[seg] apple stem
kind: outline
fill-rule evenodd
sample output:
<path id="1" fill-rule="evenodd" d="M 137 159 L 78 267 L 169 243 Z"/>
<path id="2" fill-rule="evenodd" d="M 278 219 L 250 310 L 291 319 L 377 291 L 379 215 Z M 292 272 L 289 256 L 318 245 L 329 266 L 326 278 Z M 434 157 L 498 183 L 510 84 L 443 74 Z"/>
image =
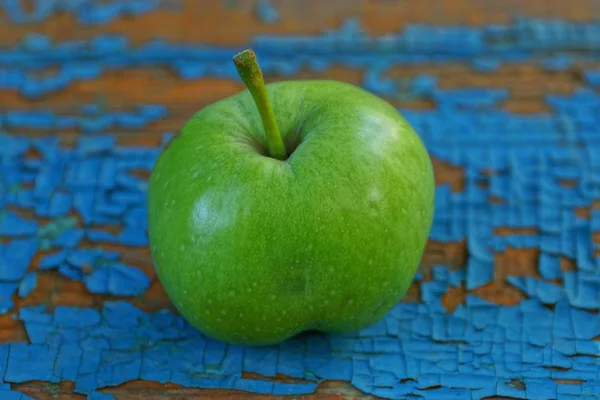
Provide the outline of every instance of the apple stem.
<path id="1" fill-rule="evenodd" d="M 258 109 L 267 138 L 267 143 L 269 155 L 274 158 L 281 160 L 286 159 L 286 152 L 276 120 L 272 106 L 268 96 L 262 72 L 252 49 L 247 49 L 234 56 L 233 60 L 239 75 L 251 94 Z"/>

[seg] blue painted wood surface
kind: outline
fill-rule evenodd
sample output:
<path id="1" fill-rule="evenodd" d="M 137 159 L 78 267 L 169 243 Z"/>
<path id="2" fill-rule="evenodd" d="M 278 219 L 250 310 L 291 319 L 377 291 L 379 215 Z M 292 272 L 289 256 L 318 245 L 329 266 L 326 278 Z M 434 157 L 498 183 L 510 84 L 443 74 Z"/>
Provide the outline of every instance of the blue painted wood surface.
<path id="1" fill-rule="evenodd" d="M 104 27 L 128 18 L 130 22 L 163 13 L 186 13 L 185 4 L 148 1 L 39 0 L 30 11 L 22 9 L 20 1 L 2 1 L 2 19 L 13 27 L 31 26 L 30 32 L 0 49 L 0 93 L 8 99 L 0 111 L 0 311 L 10 329 L 0 334 L 0 398 L 26 399 L 24 382 L 74 382 L 74 391 L 94 399 L 111 398 L 100 390 L 136 380 L 210 389 L 233 389 L 268 395 L 311 394 L 325 381 L 345 381 L 362 392 L 383 398 L 478 399 L 494 396 L 534 399 L 591 399 L 600 396 L 600 90 L 600 22 L 522 17 L 500 23 L 443 25 L 408 23 L 399 31 L 384 35 L 367 34 L 359 17 L 348 18 L 340 26 L 323 26 L 320 32 L 289 36 L 270 34 L 269 27 L 283 24 L 291 11 L 274 1 L 257 1 L 252 10 L 256 23 L 266 28 L 246 40 L 257 52 L 267 76 L 291 79 L 302 73 L 325 75 L 336 67 L 363 72 L 356 83 L 396 104 L 420 134 L 434 159 L 462 169 L 459 189 L 440 179 L 431 241 L 441 247 L 466 241 L 466 262 L 459 268 L 444 257 L 414 281 L 419 296 L 400 303 L 382 322 L 359 333 L 341 336 L 306 334 L 277 346 L 257 349 L 228 346 L 202 336 L 175 314 L 163 298 L 164 310 L 145 306 L 159 286 L 147 260 L 134 257 L 147 247 L 145 203 L 146 178 L 162 147 L 177 128 L 158 130 L 156 125 L 168 120 L 182 122 L 198 103 L 173 103 L 171 95 L 162 102 L 128 101 L 112 98 L 87 104 L 47 101 L 88 82 L 101 81 L 111 72 L 168 68 L 178 81 L 193 83 L 215 80 L 235 81 L 231 90 L 239 88 L 231 57 L 241 44 L 186 43 L 168 40 L 137 43 L 128 36 L 106 32 L 58 40 L 33 29 L 59 12 L 84 27 Z M 572 90 L 539 94 L 539 111 L 522 114 L 505 106 L 519 89 L 495 84 L 492 78 L 515 66 L 534 66 L 548 80 L 572 73 Z M 35 294 L 48 293 L 49 281 L 74 282 L 82 296 L 95 296 L 93 304 L 65 304 Z M 489 74 L 491 84 L 444 85 L 444 72 L 458 65 L 478 76 Z M 510 251 L 535 252 L 529 270 L 500 268 L 498 259 Z M 521 294 L 507 304 L 488 290 L 495 287 Z M 449 308 L 444 299 L 463 292 L 464 300 Z M 393 70 L 422 68 L 424 72 L 397 77 Z M 205 93 L 203 99 L 217 100 L 217 94 Z M 26 336 L 15 333 L 22 322 Z M 146 145 L 155 137 L 157 146 Z"/>

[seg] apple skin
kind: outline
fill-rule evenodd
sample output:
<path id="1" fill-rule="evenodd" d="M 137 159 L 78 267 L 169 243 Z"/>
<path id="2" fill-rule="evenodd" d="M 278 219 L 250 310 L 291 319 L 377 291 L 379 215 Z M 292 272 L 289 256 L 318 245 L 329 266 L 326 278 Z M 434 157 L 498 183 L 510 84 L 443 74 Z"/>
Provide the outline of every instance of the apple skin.
<path id="1" fill-rule="evenodd" d="M 181 315 L 204 335 L 232 344 L 251 345 L 273 345 L 308 329 L 334 333 L 353 332 L 377 322 L 401 300 L 411 284 L 421 259 L 433 219 L 435 185 L 431 161 L 423 144 L 406 120 L 387 102 L 355 86 L 333 80 L 272 82 L 267 88 L 284 143 L 291 149 L 299 142 L 287 160 L 279 161 L 266 155 L 266 137 L 255 103 L 247 90 L 212 104 L 195 114 L 162 152 L 151 174 L 148 195 L 149 240 L 158 278 Z"/>

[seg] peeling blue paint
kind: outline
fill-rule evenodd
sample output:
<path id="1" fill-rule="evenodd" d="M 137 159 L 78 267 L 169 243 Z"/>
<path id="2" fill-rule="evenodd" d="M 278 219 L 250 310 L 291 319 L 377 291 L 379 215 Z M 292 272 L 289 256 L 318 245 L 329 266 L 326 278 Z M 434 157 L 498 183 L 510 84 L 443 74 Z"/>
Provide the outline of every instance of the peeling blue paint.
<path id="1" fill-rule="evenodd" d="M 89 133 L 101 133 L 110 129 L 138 129 L 143 128 L 153 122 L 158 121 L 165 116 L 166 109 L 164 105 L 142 105 L 133 111 L 124 111 L 84 116 L 59 114 L 52 111 L 22 110 L 10 110 L 0 114 L 0 127 L 12 129 L 47 129 L 51 130 L 60 129 L 77 129 Z M 83 155 L 91 155 L 90 151 L 101 153 L 111 149 L 115 141 L 108 136 L 96 136 L 86 139 L 82 139 L 78 146 Z M 10 146 L 23 146 L 24 142 L 12 143 L 5 139 Z M 94 163 L 94 158 L 82 160 L 88 163 Z M 79 168 L 91 167 L 91 165 L 79 166 Z"/>
<path id="2" fill-rule="evenodd" d="M 87 397 L 88 400 L 116 400 L 114 396 L 111 395 L 106 393 L 96 392 L 91 392 Z"/>
<path id="3" fill-rule="evenodd" d="M 270 0 L 258 0 L 256 7 L 256 13 L 260 21 L 264 23 L 271 24 L 277 22 L 280 18 L 279 12 L 273 5 Z"/>
<path id="4" fill-rule="evenodd" d="M 434 268 L 432 281 L 421 282 L 421 304 L 399 304 L 380 324 L 348 336 L 305 335 L 275 347 L 243 350 L 204 338 L 178 317 L 166 312 L 146 314 L 127 303 L 107 303 L 100 314 L 90 309 L 57 308 L 52 315 L 37 307 L 20 309 L 19 316 L 24 322 L 32 344 L 12 344 L 4 379 L 11 383 L 40 378 L 51 382 L 67 379 L 76 381 L 76 390 L 85 393 L 138 378 L 191 386 L 240 389 L 272 394 L 311 393 L 321 380 L 345 380 L 370 393 L 389 398 L 411 395 L 433 398 L 479 398 L 496 395 L 537 399 L 569 395 L 570 386 L 555 384 L 551 379 L 584 379 L 592 389 L 598 385 L 596 373 L 600 350 L 593 339 L 598 335 L 597 314 L 581 310 L 599 308 L 598 259 L 592 253 L 592 232 L 598 231 L 599 212 L 593 211 L 589 220 L 575 219 L 575 207 L 588 206 L 599 197 L 593 186 L 598 180 L 598 165 L 572 148 L 558 148 L 564 136 L 562 121 L 578 117 L 571 115 L 573 107 L 596 107 L 600 100 L 586 91 L 569 96 L 551 96 L 548 100 L 556 109 L 556 115 L 519 116 L 506 113 L 477 111 L 480 104 L 494 104 L 500 92 L 492 92 L 488 100 L 471 101 L 487 92 L 457 91 L 445 93 L 435 90 L 448 111 L 406 111 L 407 118 L 417 127 L 430 151 L 439 158 L 466 168 L 466 190 L 453 193 L 447 185 L 438 186 L 433 239 L 444 242 L 467 239 L 469 259 L 465 270 L 451 271 L 441 266 Z M 82 137 L 75 153 L 58 147 L 46 153 L 37 169 L 59 162 L 84 164 L 91 159 L 111 172 L 93 183 L 94 192 L 65 174 L 52 186 L 67 199 L 85 196 L 71 204 L 82 214 L 82 221 L 72 222 L 52 245 L 57 249 L 40 259 L 38 269 L 55 269 L 72 279 L 82 280 L 91 292 L 136 296 L 148 288 L 149 278 L 136 268 L 119 262 L 120 253 L 78 248 L 82 233 L 94 242 L 145 246 L 144 182 L 123 174 L 123 168 L 151 168 L 158 149 L 117 149 L 109 138 Z M 477 288 L 494 280 L 494 252 L 510 248 L 540 248 L 539 269 L 541 278 L 509 277 L 507 281 L 531 298 L 514 307 L 503 307 L 472 296 L 449 315 L 441 305 L 441 297 L 452 287 Z M 18 283 L 28 266 L 39 237 L 56 231 L 58 224 L 41 226 L 13 213 L 5 231 L 20 232 L 20 238 L 12 239 L 3 252 L 22 256 L 21 269 L 7 268 L 2 276 L 2 302 L 5 313 L 13 307 L 11 297 L 22 290 Z M 99 228 L 86 228 L 100 216 L 122 218 L 126 227 L 117 235 Z M 538 234 L 499 236 L 491 231 L 493 226 L 538 228 Z M 30 353 L 53 359 L 52 365 L 37 359 L 41 369 L 29 370 L 21 366 Z M 573 189 L 562 187 L 557 180 L 572 176 L 571 167 L 578 164 L 582 173 Z M 20 157 L 31 144 L 22 143 L 8 152 L 15 163 L 7 168 L 21 168 Z M 560 266 L 560 257 L 575 257 L 578 271 L 564 272 Z M 579 132 L 573 143 L 585 143 L 590 149 L 598 149 L 599 142 Z M 279 373 L 308 382 L 288 384 L 268 380 Z M 448 126 L 464 127 L 477 125 L 480 131 L 453 128 L 451 137 L 444 133 Z M 264 380 L 242 378 L 242 372 L 257 372 Z M 491 195 L 504 200 L 501 204 L 488 204 Z M 536 131 L 546 134 L 523 141 L 525 134 L 534 136 Z M 505 349 L 497 351 L 493 344 L 499 339 Z M 493 152 L 480 145 L 498 143 Z M 26 289 L 31 275 L 20 283 Z M 47 201 L 43 196 L 36 196 L 34 201 Z M 548 281 L 564 278 L 564 284 Z"/>
<path id="5" fill-rule="evenodd" d="M 357 19 L 349 19 L 337 30 L 328 31 L 316 36 L 257 36 L 248 43 L 260 56 L 264 72 L 292 76 L 305 67 L 318 72 L 335 63 L 367 69 L 367 86 L 382 94 L 389 94 L 392 86 L 381 73 L 393 64 L 438 64 L 450 61 L 471 63 L 477 71 L 488 72 L 496 70 L 502 62 L 513 63 L 538 59 L 539 52 L 561 53 L 542 61 L 542 67 L 550 71 L 565 70 L 576 60 L 594 59 L 593 52 L 600 49 L 600 23 L 555 22 L 537 19 L 518 18 L 505 25 L 474 27 L 408 24 L 400 32 L 374 37 L 366 34 Z M 72 82 L 97 79 L 104 70 L 117 66 L 132 67 L 147 65 L 170 67 L 184 79 L 196 79 L 207 76 L 239 79 L 230 57 L 237 49 L 206 46 L 171 44 L 159 39 L 135 48 L 131 45 L 127 37 L 115 34 L 99 35 L 87 41 L 53 43 L 49 38 L 39 34 L 29 34 L 21 44 L 0 54 L 0 66 L 7 68 L 0 76 L 0 88 L 17 89 L 26 97 L 35 98 L 67 88 Z M 122 14 L 134 14 L 155 9 L 159 6 L 159 0 L 116 1 L 103 5 L 87 0 L 92 6 L 86 6 L 82 23 L 90 24 L 108 21 Z M 114 115 L 101 118 L 80 118 L 60 121 L 65 124 L 75 124 L 91 131 L 102 131 L 116 119 L 121 126 L 133 129 L 141 127 L 145 117 L 133 114 L 119 117 Z M 278 11 L 267 0 L 260 0 L 256 5 L 259 18 L 268 23 L 278 20 Z M 31 77 L 29 71 L 58 66 L 56 74 L 41 77 Z M 595 85 L 597 73 L 590 71 L 585 73 L 589 82 Z M 39 126 L 48 115 L 31 122 Z M 10 117 L 11 123 L 15 124 L 15 117 Z M 96 62 L 88 61 L 95 56 Z"/>
<path id="6" fill-rule="evenodd" d="M 94 0 L 37 0 L 33 2 L 33 11 L 27 12 L 20 0 L 3 0 L 0 6 L 8 18 L 14 23 L 21 24 L 42 22 L 57 12 L 65 12 L 73 14 L 80 24 L 99 25 L 108 23 L 124 15 L 133 16 L 145 14 L 159 9 L 164 2 L 160 0 L 115 0 L 98 2 Z M 39 49 L 47 42 L 38 35 L 32 35 L 26 43 L 29 49 Z"/>
<path id="7" fill-rule="evenodd" d="M 9 384 L 4 383 L 0 383 L 0 397 L 4 400 L 36 400 L 18 391 L 12 390 Z"/>
<path id="8" fill-rule="evenodd" d="M 33 343 L 11 344 L 5 376 L 9 383 L 40 379 L 50 381 L 58 380 L 54 363 L 59 358 L 63 376 L 74 364 L 76 391 L 82 393 L 140 378 L 201 387 L 233 388 L 263 393 L 311 393 L 321 380 L 349 380 L 362 389 L 387 398 L 396 398 L 401 395 L 420 395 L 426 398 L 447 398 L 450 394 L 476 400 L 485 396 L 513 396 L 529 387 L 541 386 L 543 390 L 519 394 L 522 398 L 547 399 L 544 393 L 552 393 L 551 399 L 562 390 L 549 379 L 584 379 L 589 387 L 597 386 L 597 358 L 600 353 L 593 339 L 600 334 L 598 314 L 578 310 L 564 301 L 557 302 L 554 312 L 535 299 L 527 300 L 516 306 L 506 307 L 473 298 L 450 314 L 434 306 L 441 301 L 442 290 L 431 305 L 399 304 L 380 324 L 352 335 L 305 334 L 280 345 L 263 348 L 243 348 L 223 344 L 203 337 L 179 317 L 167 311 L 147 314 L 124 302 L 108 302 L 100 313 L 89 309 L 59 307 L 52 314 L 39 307 L 23 308 L 19 314 Z M 305 383 L 277 383 L 267 380 L 279 373 L 305 380 Z M 33 360 L 39 360 L 37 369 L 19 368 L 24 359 Z M 393 321 L 407 328 L 392 334 L 385 328 Z M 252 372 L 262 375 L 261 379 L 242 378 L 242 372 Z M 424 330 L 415 326 L 426 321 L 439 328 Z M 87 367 L 76 370 L 84 351 Z M 48 343 L 48 337 L 63 338 Z M 298 368 L 290 369 L 296 359 Z M 502 346 L 493 343 L 501 338 Z M 555 387 L 548 392 L 550 383 Z"/>
<path id="9" fill-rule="evenodd" d="M 37 276 L 36 272 L 29 272 L 24 276 L 20 282 L 18 287 L 18 291 L 19 297 L 23 298 L 27 296 L 32 291 L 36 288 L 37 284 Z"/>

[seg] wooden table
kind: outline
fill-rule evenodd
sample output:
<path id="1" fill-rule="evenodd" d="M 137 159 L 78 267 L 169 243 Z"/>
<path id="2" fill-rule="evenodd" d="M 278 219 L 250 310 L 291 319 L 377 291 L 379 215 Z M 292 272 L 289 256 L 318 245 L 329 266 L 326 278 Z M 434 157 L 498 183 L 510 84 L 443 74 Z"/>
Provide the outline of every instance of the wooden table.
<path id="1" fill-rule="evenodd" d="M 68 14 L 53 16 L 38 24 L 12 24 L 0 13 L 0 46 L 12 46 L 30 32 L 47 34 L 55 40 L 84 39 L 102 33 L 123 33 L 136 45 L 157 37 L 184 43 L 205 43 L 228 46 L 234 51 L 244 46 L 250 38 L 258 34 L 317 34 L 325 29 L 337 27 L 348 17 L 359 17 L 367 32 L 376 35 L 400 29 L 407 23 L 456 24 L 476 25 L 507 22 L 513 14 L 580 20 L 591 19 L 598 15 L 589 11 L 599 3 L 589 0 L 554 1 L 532 0 L 525 2 L 514 0 L 477 1 L 467 0 L 415 2 L 383 0 L 347 0 L 341 1 L 291 0 L 275 2 L 282 18 L 274 24 L 262 24 L 254 15 L 252 1 L 202 1 L 182 0 L 184 12 L 178 10 L 155 12 L 134 18 L 121 18 L 107 25 L 81 26 Z M 157 145 L 164 131 L 177 131 L 195 110 L 242 89 L 240 82 L 214 78 L 183 81 L 170 71 L 156 68 L 138 68 L 106 72 L 99 79 L 75 83 L 66 90 L 30 101 L 15 91 L 0 91 L 0 109 L 48 109 L 58 111 L 73 110 L 81 104 L 102 101 L 108 109 L 130 108 L 139 103 L 161 103 L 169 106 L 168 118 L 154 123 L 148 131 L 117 131 L 120 144 Z M 560 72 L 548 72 L 528 63 L 502 66 L 498 72 L 485 73 L 475 72 L 467 65 L 455 63 L 438 66 L 397 67 L 390 71 L 390 76 L 410 77 L 423 72 L 438 76 L 440 88 L 469 87 L 490 87 L 509 88 L 511 96 L 503 105 L 504 109 L 514 112 L 531 113 L 548 110 L 543 98 L 547 93 L 568 94 L 581 84 L 576 69 Z M 510 250 L 496 256 L 495 282 L 473 291 L 485 299 L 506 305 L 517 304 L 524 295 L 504 282 L 507 275 L 537 276 L 537 250 Z M 23 300 L 17 300 L 17 308 L 32 304 L 98 306 L 111 296 L 89 294 L 81 283 L 69 280 L 54 272 L 40 273 L 37 289 Z M 105 390 L 120 399 L 249 398 L 250 394 L 228 390 L 197 389 L 135 381 Z M 133 302 L 148 312 L 172 306 L 153 273 L 149 250 L 141 249 L 125 253 L 127 260 L 143 269 L 153 280 L 151 289 Z M 421 266 L 427 278 L 430 265 L 441 264 L 460 267 L 464 265 L 467 250 L 464 242 L 449 244 L 430 242 Z M 15 389 L 39 399 L 78 399 L 84 397 L 72 393 L 72 382 L 58 385 L 41 382 L 14 385 Z M 321 385 L 314 395 L 298 397 L 304 399 L 372 399 L 342 382 L 328 382 Z M 464 178 L 462 169 L 434 159 L 437 183 L 451 183 L 453 190 L 462 189 Z M 0 342 L 27 339 L 22 324 L 8 315 L 0 316 Z M 328 77 L 360 85 L 363 71 L 337 65 L 316 77 Z M 462 287 L 450 291 L 443 299 L 449 312 L 464 300 L 466 289 Z M 421 109 L 434 106 L 428 101 L 387 99 L 398 107 Z M 79 131 L 68 130 L 57 132 L 68 146 L 77 136 Z M 416 301 L 419 295 L 419 285 L 415 283 L 404 301 Z M 15 131 L 15 134 L 42 135 L 47 131 Z M 573 269 L 572 262 L 564 258 L 562 268 Z M 315 77 L 310 72 L 302 72 L 297 78 Z M 266 79 L 273 81 L 283 78 L 269 75 Z M 35 269 L 39 254 L 29 269 Z M 585 216 L 590 211 L 582 208 L 581 215 Z M 506 228 L 503 233 L 515 233 Z M 263 399 L 269 396 L 251 396 Z"/>

